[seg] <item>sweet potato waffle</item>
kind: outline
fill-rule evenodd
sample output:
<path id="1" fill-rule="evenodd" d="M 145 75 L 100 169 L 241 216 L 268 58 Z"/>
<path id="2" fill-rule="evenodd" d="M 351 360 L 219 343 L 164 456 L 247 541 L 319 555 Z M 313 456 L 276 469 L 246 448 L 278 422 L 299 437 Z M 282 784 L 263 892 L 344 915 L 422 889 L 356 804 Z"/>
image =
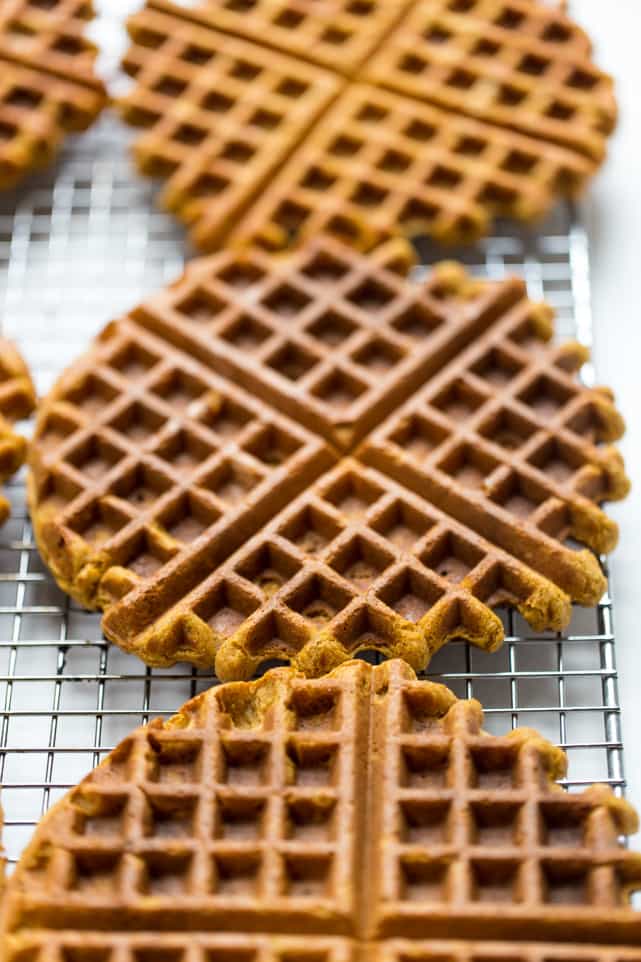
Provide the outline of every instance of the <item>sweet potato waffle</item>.
<path id="1" fill-rule="evenodd" d="M 566 755 L 529 728 L 494 737 L 482 731 L 483 712 L 477 701 L 459 701 L 445 687 L 418 680 L 404 662 L 392 661 L 375 668 L 353 661 L 320 680 L 307 680 L 290 669 L 276 669 L 257 682 L 222 685 L 187 703 L 174 718 L 137 730 L 44 817 L 7 887 L 0 914 L 0 958 L 5 962 L 54 962 L 83 953 L 90 958 L 129 960 L 157 957 L 262 962 L 344 962 L 486 958 L 639 959 L 641 920 L 629 905 L 629 894 L 641 885 L 641 857 L 622 846 L 619 838 L 637 829 L 633 809 L 603 785 L 570 795 L 554 782 L 565 773 Z"/>
<path id="2" fill-rule="evenodd" d="M 11 343 L 0 336 L 0 484 L 9 479 L 20 467 L 25 460 L 27 447 L 25 440 L 12 430 L 12 423 L 27 416 L 34 410 L 36 400 L 34 388 L 25 363 Z M 5 521 L 9 513 L 9 504 L 5 498 L 0 495 L 0 524 Z"/>
<path id="3" fill-rule="evenodd" d="M 286 657 L 314 676 L 366 647 L 404 657 L 418 669 L 453 635 L 492 650 L 502 640 L 502 625 L 490 609 L 499 604 L 515 605 L 537 630 L 560 630 L 569 620 L 570 603 L 595 604 L 606 585 L 594 551 L 607 552 L 616 541 L 616 528 L 599 504 L 626 495 L 628 485 L 620 455 L 609 443 L 624 429 L 609 392 L 582 386 L 574 375 L 587 355 L 579 345 L 551 346 L 551 310 L 528 301 L 522 280 L 475 281 L 459 265 L 442 264 L 420 285 L 406 278 L 413 260 L 409 244 L 397 238 L 365 256 L 327 236 L 281 259 L 258 250 L 217 255 L 192 264 L 178 282 L 109 326 L 88 354 L 68 370 L 42 405 L 32 451 L 29 497 L 39 548 L 61 586 L 86 606 L 103 608 L 106 636 L 156 666 L 183 660 L 215 668 L 222 679 L 246 678 L 269 657 Z"/>
<path id="4" fill-rule="evenodd" d="M 617 111 L 611 78 L 589 65 L 590 45 L 588 38 L 568 18 L 556 16 L 530 0 L 516 0 L 507 4 L 502 0 L 432 0 L 414 5 L 410 14 L 371 61 L 367 79 L 406 95 L 534 137 L 538 141 L 556 143 L 600 161 L 604 156 L 605 139 L 615 127 Z"/>
<path id="5" fill-rule="evenodd" d="M 0 16 L 0 188 L 11 187 L 33 168 L 41 167 L 50 162 L 66 133 L 84 130 L 91 124 L 107 101 L 104 86 L 94 71 L 96 48 L 84 35 L 87 23 L 93 16 L 92 0 L 3 0 Z"/>
<path id="6" fill-rule="evenodd" d="M 168 179 L 160 200 L 189 226 L 195 246 L 210 252 L 229 240 L 281 249 L 320 232 L 331 232 L 364 249 L 401 230 L 408 235 L 428 234 L 444 241 L 462 241 L 484 234 L 498 214 L 530 221 L 543 215 L 558 196 L 577 196 L 604 157 L 606 139 L 615 124 L 616 110 L 611 79 L 592 64 L 589 39 L 563 12 L 532 0 L 356 0 L 316 0 L 313 6 L 301 0 L 204 0 L 187 9 L 169 0 L 151 0 L 128 22 L 132 43 L 123 63 L 136 82 L 119 107 L 126 121 L 145 128 L 134 150 L 141 171 Z"/>
<path id="7" fill-rule="evenodd" d="M 173 560 L 184 577 L 191 568 L 188 546 L 198 547 L 200 563 L 218 564 L 334 460 L 325 443 L 211 371 L 208 366 L 147 333 L 129 318 L 108 328 L 91 353 L 63 377 L 41 418 L 31 489 L 39 536 L 46 558 L 64 589 L 88 606 L 105 606 L 141 580 L 156 579 L 161 569 Z"/>

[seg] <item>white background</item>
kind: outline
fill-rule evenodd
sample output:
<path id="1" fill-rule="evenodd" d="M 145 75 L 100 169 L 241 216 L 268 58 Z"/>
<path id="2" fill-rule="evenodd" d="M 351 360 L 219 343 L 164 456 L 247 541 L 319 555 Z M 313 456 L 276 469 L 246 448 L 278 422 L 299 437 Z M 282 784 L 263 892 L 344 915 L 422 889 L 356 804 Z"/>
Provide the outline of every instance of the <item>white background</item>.
<path id="1" fill-rule="evenodd" d="M 641 478 L 641 4 L 640 0 L 572 0 L 571 13 L 594 39 L 597 64 L 615 75 L 620 109 L 620 124 L 610 147 L 610 158 L 591 190 L 590 221 L 596 366 L 600 380 L 613 386 L 629 429 L 621 445 L 634 487 L 629 500 L 610 509 L 621 527 L 620 543 L 612 558 L 613 588 L 615 602 L 617 647 L 629 797 L 641 810 L 641 515 L 640 510 Z"/>

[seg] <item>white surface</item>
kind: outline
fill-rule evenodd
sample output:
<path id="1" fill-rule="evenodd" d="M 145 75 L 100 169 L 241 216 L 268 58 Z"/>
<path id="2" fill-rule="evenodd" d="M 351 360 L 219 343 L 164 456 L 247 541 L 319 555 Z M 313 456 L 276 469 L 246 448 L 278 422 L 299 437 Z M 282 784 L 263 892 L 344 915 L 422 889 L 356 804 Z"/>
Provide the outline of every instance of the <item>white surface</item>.
<path id="1" fill-rule="evenodd" d="M 637 0 L 615 0 L 607 5 L 601 0 L 573 0 L 572 12 L 594 39 L 597 64 L 616 76 L 621 118 L 618 131 L 611 145 L 609 159 L 592 190 L 591 239 L 595 351 L 595 360 L 600 380 L 613 386 L 629 427 L 622 445 L 633 487 L 632 497 L 611 509 L 621 527 L 621 539 L 611 563 L 616 616 L 617 651 L 626 753 L 626 770 L 631 800 L 641 809 L 641 653 L 638 622 L 641 609 L 641 517 L 639 501 L 641 486 L 641 335 L 640 315 L 641 293 L 641 107 L 641 49 L 641 3 Z"/>

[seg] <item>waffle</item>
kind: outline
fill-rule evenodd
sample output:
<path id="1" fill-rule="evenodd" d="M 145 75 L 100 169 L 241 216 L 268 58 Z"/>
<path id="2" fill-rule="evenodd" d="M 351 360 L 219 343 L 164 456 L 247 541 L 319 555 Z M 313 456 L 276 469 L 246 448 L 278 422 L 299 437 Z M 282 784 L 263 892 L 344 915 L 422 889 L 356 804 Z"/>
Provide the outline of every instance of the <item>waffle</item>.
<path id="1" fill-rule="evenodd" d="M 461 312 L 459 301 L 439 298 L 448 268 L 437 270 L 423 286 L 406 282 L 415 258 L 405 240 L 383 243 L 370 256 L 359 256 L 329 237 L 314 241 L 288 258 L 276 259 L 258 249 L 239 254 L 230 250 L 193 262 L 180 280 L 133 312 L 136 323 L 199 356 L 205 356 L 217 370 L 327 439 L 335 448 L 349 452 L 386 411 L 432 375 L 471 339 L 523 297 L 523 286 L 516 281 L 482 285 L 461 281 L 461 291 L 468 309 Z M 224 282 L 226 275 L 240 271 L 253 281 L 245 294 Z M 200 317 L 201 302 L 216 305 L 210 319 Z"/>
<path id="2" fill-rule="evenodd" d="M 549 344 L 551 311 L 535 310 L 524 300 L 504 316 L 494 328 L 469 346 L 366 438 L 361 454 L 362 459 L 442 505 L 447 504 L 449 512 L 552 579 L 582 603 L 594 603 L 592 576 L 580 565 L 573 549 L 578 541 L 600 554 L 611 551 L 617 540 L 617 527 L 598 506 L 605 500 L 623 498 L 630 489 L 619 453 L 607 443 L 619 437 L 623 426 L 607 388 L 587 389 L 577 381 L 576 373 L 588 357 L 585 348 L 576 342 Z"/>
<path id="3" fill-rule="evenodd" d="M 429 941 L 387 940 L 381 944 L 373 942 L 355 946 L 348 940 L 305 936 L 299 939 L 294 938 L 190 934 L 187 938 L 183 936 L 132 933 L 126 936 L 66 931 L 45 934 L 33 933 L 20 939 L 20 944 L 27 947 L 28 958 L 34 962 L 49 962 L 94 952 L 99 958 L 117 959 L 121 962 L 134 962 L 140 958 L 170 957 L 173 962 L 255 962 L 444 962 L 478 962 L 547 962 L 551 958 L 560 962 L 639 962 L 639 949 L 618 946 L 565 944 L 541 942 L 517 943 L 441 940 L 430 939 Z M 21 957 L 11 945 L 6 951 L 6 958 L 12 962 Z"/>
<path id="4" fill-rule="evenodd" d="M 0 916 L 2 962 L 86 957 L 125 960 L 157 957 L 266 962 L 346 962 L 372 958 L 401 960 L 435 958 L 435 940 L 456 934 L 453 957 L 499 957 L 537 959 L 546 947 L 549 959 L 604 958 L 639 958 L 640 916 L 629 907 L 629 893 L 641 885 L 641 857 L 622 846 L 619 838 L 636 830 L 636 813 L 604 785 L 571 795 L 554 783 L 565 772 L 566 756 L 531 729 L 518 729 L 500 737 L 484 734 L 479 702 L 457 700 L 445 687 L 417 680 L 409 666 L 397 660 L 378 667 L 352 661 L 319 681 L 306 680 L 289 669 L 276 669 L 257 682 L 215 687 L 192 701 L 167 723 L 157 721 L 133 733 L 43 819 L 7 886 Z"/>
<path id="5" fill-rule="evenodd" d="M 145 129 L 133 148 L 141 172 L 168 178 L 160 202 L 187 223 L 207 232 L 212 245 L 222 240 L 227 226 L 237 220 L 253 200 L 256 186 L 268 180 L 287 158 L 313 121 L 335 96 L 338 81 L 329 73 L 254 45 L 147 8 L 128 20 L 129 33 L 137 40 L 127 54 L 123 66 L 136 80 L 136 86 L 119 104 L 124 120 Z"/>
<path id="6" fill-rule="evenodd" d="M 6 481 L 20 468 L 26 457 L 26 441 L 13 432 L 12 423 L 29 415 L 34 408 L 36 403 L 35 392 L 26 365 L 11 343 L 0 337 L 0 484 Z M 9 513 L 9 503 L 0 494 L 0 523 L 5 521 Z"/>
<path id="7" fill-rule="evenodd" d="M 621 455 L 609 443 L 624 427 L 608 391 L 580 386 L 574 374 L 587 355 L 576 343 L 550 347 L 551 310 L 528 301 L 522 280 L 474 281 L 458 265 L 442 264 L 420 285 L 406 279 L 413 258 L 408 243 L 396 238 L 365 256 L 327 236 L 281 259 L 258 250 L 214 255 L 190 265 L 181 279 L 110 326 L 86 356 L 68 370 L 41 407 L 32 450 L 29 498 L 38 546 L 61 586 L 86 606 L 105 609 L 103 628 L 108 638 L 155 666 L 182 660 L 215 669 L 223 680 L 249 678 L 258 664 L 283 656 L 314 677 L 362 649 L 374 648 L 423 668 L 434 651 L 456 635 L 492 651 L 504 634 L 492 606 L 515 605 L 536 630 L 562 629 L 569 621 L 570 603 L 595 604 L 606 583 L 594 553 L 612 550 L 618 530 L 599 505 L 628 493 Z"/>
<path id="8" fill-rule="evenodd" d="M 506 5 L 502 0 L 478 0 L 462 13 L 450 0 L 433 0 L 416 4 L 404 22 L 372 60 L 368 75 L 369 80 L 403 94 L 531 136 L 539 142 L 557 143 L 599 161 L 604 157 L 606 137 L 614 130 L 617 112 L 612 80 L 589 63 L 589 40 L 570 20 L 527 0 L 517 0 Z"/>
<path id="9" fill-rule="evenodd" d="M 94 71 L 96 48 L 84 35 L 87 21 L 94 15 L 91 0 L 3 0 L 0 16 L 0 189 L 12 187 L 31 170 L 49 164 L 66 133 L 84 130 L 91 124 L 106 102 L 106 90 Z"/>
<path id="10" fill-rule="evenodd" d="M 338 466 L 299 498 L 207 578 L 198 577 L 193 589 L 180 598 L 176 586 L 170 597 L 177 599 L 165 614 L 166 597 L 146 600 L 143 607 L 136 592 L 107 613 L 104 625 L 107 635 L 121 647 L 162 664 L 172 664 L 185 649 L 200 652 L 203 665 L 213 663 L 220 679 L 250 678 L 264 661 L 285 658 L 309 677 L 317 677 L 361 651 L 372 650 L 391 657 L 401 656 L 417 669 L 423 667 L 435 651 L 453 637 L 462 638 L 490 651 L 501 645 L 504 626 L 489 606 L 513 604 L 535 625 L 558 628 L 568 621 L 570 609 L 567 593 L 436 508 L 434 504 L 347 457 Z M 182 579 L 180 588 L 184 591 L 193 584 Z"/>
<path id="11" fill-rule="evenodd" d="M 324 442 L 213 372 L 207 365 L 149 334 L 128 317 L 109 327 L 85 358 L 67 372 L 41 411 L 30 492 L 37 535 L 44 556 L 63 588 L 87 607 L 105 606 L 140 581 L 152 579 L 159 589 L 161 569 L 179 570 L 181 578 L 192 576 L 194 564 L 216 565 L 334 460 Z"/>
<path id="12" fill-rule="evenodd" d="M 574 197 L 580 194 L 593 168 L 589 160 L 578 153 L 408 99 L 367 84 L 352 85 L 274 180 L 262 192 L 257 202 L 231 232 L 234 246 L 250 242 L 275 252 L 326 231 L 363 250 L 399 232 L 409 237 L 428 235 L 444 243 L 468 242 L 488 232 L 496 216 L 507 216 L 529 221 L 541 218 L 559 192 Z M 198 225 L 192 236 L 196 244 L 207 249 L 212 243 L 205 225 Z"/>
<path id="13" fill-rule="evenodd" d="M 532 221 L 542 216 L 559 196 L 578 196 L 604 157 L 606 139 L 617 119 L 611 79 L 592 64 L 589 39 L 564 13 L 532 0 L 385 0 L 314 0 L 201 0 L 186 9 L 169 0 L 147 0 L 147 5 L 128 22 L 132 43 L 123 64 L 136 83 L 120 105 L 125 121 L 145 128 L 133 151 L 141 171 L 168 179 L 160 202 L 188 225 L 195 246 L 212 252 L 231 239 L 234 244 L 259 243 L 276 251 L 329 231 L 357 247 L 367 249 L 394 233 L 427 234 L 446 242 L 468 241 L 488 231 L 496 215 Z"/>
<path id="14" fill-rule="evenodd" d="M 311 6 L 308 0 L 243 0 L 242 4 L 234 0 L 208 0 L 197 9 L 196 19 L 217 29 L 252 41 L 348 76 L 358 69 L 364 61 L 387 37 L 410 4 L 411 0 L 366 0 L 359 2 L 348 0 L 316 0 Z M 148 6 L 173 13 L 177 7 L 168 0 L 153 0 Z"/>

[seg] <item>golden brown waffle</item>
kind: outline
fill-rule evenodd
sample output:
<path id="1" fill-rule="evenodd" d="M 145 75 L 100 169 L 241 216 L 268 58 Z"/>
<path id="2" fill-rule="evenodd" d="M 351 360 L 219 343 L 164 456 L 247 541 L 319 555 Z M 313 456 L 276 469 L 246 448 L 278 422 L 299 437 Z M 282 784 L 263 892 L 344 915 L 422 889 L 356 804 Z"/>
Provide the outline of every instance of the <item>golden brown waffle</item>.
<path id="1" fill-rule="evenodd" d="M 146 332 L 130 318 L 109 326 L 89 354 L 65 374 L 41 413 L 30 493 L 39 539 L 45 557 L 63 588 L 87 606 L 107 605 L 139 580 L 162 580 L 169 566 L 189 578 L 194 563 L 217 565 L 334 460 L 324 442 L 226 380 L 215 375 L 207 365 Z"/>
<path id="2" fill-rule="evenodd" d="M 626 495 L 628 484 L 619 452 L 604 444 L 620 436 L 624 426 L 606 389 L 587 389 L 575 377 L 587 353 L 576 344 L 550 348 L 551 310 L 528 301 L 522 280 L 474 281 L 457 265 L 443 264 L 421 285 L 407 280 L 412 250 L 399 238 L 364 256 L 330 238 L 322 238 L 285 258 L 271 258 L 260 250 L 216 255 L 191 264 L 180 280 L 107 328 L 98 343 L 66 373 L 42 406 L 32 450 L 30 501 L 38 545 L 61 586 L 87 606 L 104 608 L 107 637 L 156 666 L 184 659 L 216 668 L 221 678 L 246 678 L 266 659 L 285 656 L 314 676 L 363 648 L 376 648 L 423 668 L 434 651 L 456 634 L 490 650 L 502 639 L 502 626 L 490 607 L 514 604 L 537 630 L 561 629 L 569 619 L 570 601 L 594 605 L 606 586 L 595 553 L 612 550 L 618 532 L 599 504 Z"/>
<path id="3" fill-rule="evenodd" d="M 249 678 L 266 659 L 285 658 L 307 675 L 316 678 L 360 651 L 374 649 L 390 657 L 401 656 L 417 669 L 424 666 L 434 652 L 455 636 L 492 651 L 503 640 L 503 624 L 488 608 L 500 604 L 515 605 L 534 626 L 558 629 L 569 620 L 569 596 L 558 587 L 403 486 L 347 457 L 210 575 L 172 583 L 173 593 L 151 598 L 144 588 L 107 612 L 104 630 L 122 647 L 159 664 L 171 664 L 187 652 L 196 661 L 209 666 L 215 658 L 215 672 L 222 680 Z"/>
<path id="4" fill-rule="evenodd" d="M 146 128 L 134 150 L 142 172 L 169 178 L 160 201 L 190 226 L 195 246 L 211 252 L 230 239 L 280 249 L 328 230 L 363 249 L 401 230 L 409 235 L 425 233 L 447 242 L 471 239 L 490 230 L 492 219 L 501 214 L 530 221 L 543 215 L 558 196 L 577 196 L 600 162 L 617 113 L 610 79 L 592 64 L 589 40 L 564 14 L 534 0 L 355 0 L 242 0 L 201 0 L 186 9 L 169 0 L 147 0 L 147 5 L 128 22 L 132 43 L 123 63 L 136 82 L 120 106 L 126 121 Z"/>
<path id="5" fill-rule="evenodd" d="M 531 136 L 539 142 L 557 143 L 599 161 L 604 157 L 605 139 L 614 129 L 617 112 L 612 79 L 590 65 L 588 40 L 570 19 L 529 0 L 476 0 L 471 5 L 465 0 L 431 0 L 415 4 L 410 14 L 370 63 L 368 80 L 415 98 Z"/>
<path id="6" fill-rule="evenodd" d="M 239 253 L 228 251 L 193 262 L 180 280 L 132 312 L 137 324 L 200 357 L 207 357 L 208 364 L 324 437 L 337 449 L 350 450 L 382 416 L 452 358 L 462 345 L 477 336 L 523 297 L 523 285 L 515 280 L 500 284 L 475 284 L 460 277 L 460 300 L 442 297 L 443 279 L 452 272 L 437 270 L 424 285 L 409 284 L 406 277 L 416 258 L 408 244 L 401 240 L 388 242 L 367 256 L 360 256 L 328 238 L 311 244 L 286 258 L 276 259 L 258 250 Z M 242 274 L 249 285 L 245 292 L 225 282 L 226 275 Z"/>
<path id="7" fill-rule="evenodd" d="M 20 467 L 25 459 L 27 446 L 25 440 L 12 430 L 12 422 L 28 416 L 33 410 L 36 402 L 35 391 L 26 365 L 12 344 L 0 336 L 0 484 L 9 479 Z M 9 512 L 9 503 L 0 494 L 0 523 L 4 522 Z"/>
<path id="8" fill-rule="evenodd" d="M 593 959 L 630 958 L 639 958 L 641 919 L 629 906 L 629 893 L 641 885 L 641 857 L 622 846 L 619 838 L 636 830 L 636 813 L 604 785 L 571 795 L 554 783 L 565 772 L 566 756 L 529 728 L 494 737 L 482 732 L 482 708 L 476 701 L 459 701 L 443 686 L 417 681 L 409 666 L 397 660 L 375 668 L 353 661 L 320 680 L 308 681 L 289 669 L 276 669 L 257 682 L 214 687 L 186 705 L 172 720 L 137 730 L 43 819 L 7 887 L 0 917 L 1 962 L 54 962 L 76 956 L 123 961 L 145 958 L 271 962 L 350 962 L 435 958 L 433 939 L 456 935 L 452 958 L 520 958 L 540 960 L 544 942 L 548 958 Z"/>
<path id="9" fill-rule="evenodd" d="M 440 504 L 446 503 L 451 514 L 534 566 L 583 603 L 591 603 L 582 593 L 592 594 L 591 577 L 579 564 L 571 542 L 580 542 L 599 553 L 611 551 L 617 540 L 617 527 L 598 506 L 605 500 L 623 498 L 630 488 L 619 452 L 607 443 L 619 438 L 623 426 L 607 388 L 588 389 L 577 381 L 576 373 L 587 359 L 586 349 L 578 343 L 550 344 L 552 311 L 523 300 L 477 341 L 463 351 L 367 438 L 360 457 Z"/>
<path id="10" fill-rule="evenodd" d="M 168 178 L 160 200 L 189 224 L 197 224 L 216 243 L 253 200 L 256 186 L 269 178 L 284 162 L 319 113 L 335 95 L 338 83 L 331 74 L 262 48 L 156 11 L 144 10 L 129 20 L 129 31 L 137 40 L 124 61 L 126 71 L 136 77 L 136 86 L 120 104 L 125 120 L 146 129 L 135 144 L 135 157 L 143 173 Z"/>
<path id="11" fill-rule="evenodd" d="M 106 103 L 106 94 L 103 84 L 94 72 L 96 48 L 84 35 L 87 22 L 93 15 L 92 0 L 3 0 L 0 11 L 0 189 L 12 186 L 33 168 L 42 167 L 51 160 L 67 132 L 86 130 Z"/>
<path id="12" fill-rule="evenodd" d="M 54 932 L 21 934 L 19 945 L 24 947 L 30 962 L 57 962 L 68 957 L 94 956 L 120 962 L 138 962 L 139 958 L 156 959 L 168 957 L 174 962 L 301 962 L 445 962 L 548 962 L 552 959 L 556 962 L 639 962 L 639 949 L 622 946 L 536 942 L 459 941 L 434 939 L 427 941 L 394 939 L 356 944 L 347 939 L 312 936 L 291 937 L 214 934 L 131 933 L 126 935 L 70 931 Z M 22 962 L 22 957 L 13 947 L 15 938 L 6 951 L 8 962 Z"/>
<path id="13" fill-rule="evenodd" d="M 384 91 L 361 83 L 349 87 L 276 178 L 262 191 L 258 201 L 232 231 L 234 245 L 250 240 L 273 251 L 328 231 L 360 249 L 369 249 L 375 243 L 400 231 L 410 237 L 427 234 L 443 242 L 471 240 L 488 231 L 498 215 L 530 220 L 541 217 L 559 192 L 572 196 L 580 194 L 592 169 L 586 157 L 552 144 L 544 143 Z M 205 224 L 197 224 L 192 235 L 197 245 L 207 248 L 216 242 Z"/>
<path id="14" fill-rule="evenodd" d="M 410 4 L 410 0 L 315 0 L 312 4 L 305 0 L 207 0 L 205 4 L 200 4 L 195 15 L 196 19 L 217 29 L 293 55 L 348 76 L 358 69 L 367 56 L 383 42 Z M 173 13 L 177 7 L 169 0 L 151 0 L 149 7 Z"/>

